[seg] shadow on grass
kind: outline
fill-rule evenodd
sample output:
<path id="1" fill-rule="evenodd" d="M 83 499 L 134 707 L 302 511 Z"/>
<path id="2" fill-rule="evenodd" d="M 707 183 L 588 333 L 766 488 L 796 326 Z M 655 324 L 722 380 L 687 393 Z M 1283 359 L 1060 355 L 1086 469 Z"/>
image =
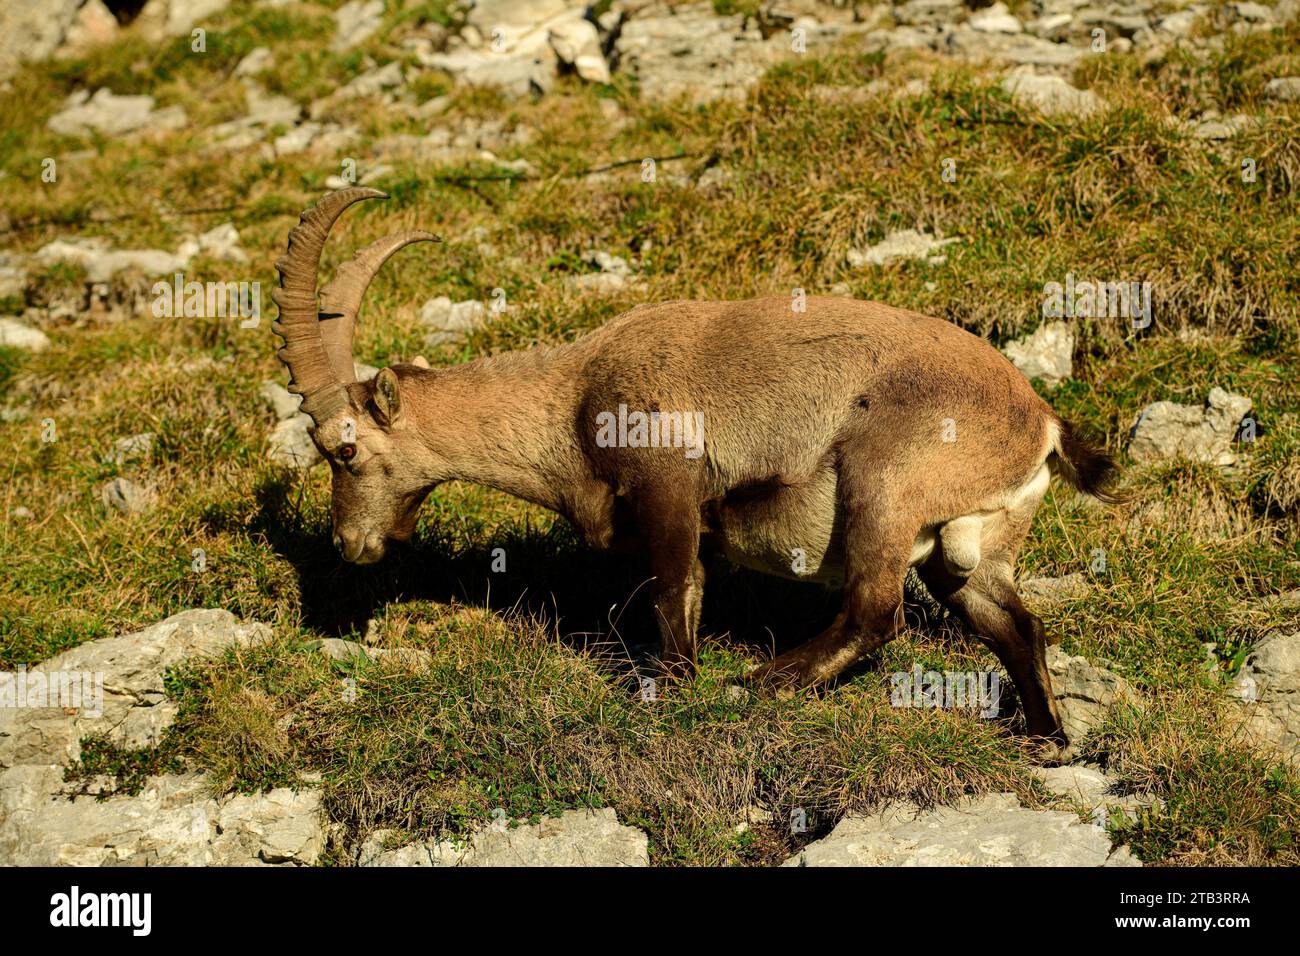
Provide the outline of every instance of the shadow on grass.
<path id="1" fill-rule="evenodd" d="M 276 478 L 255 489 L 257 507 L 246 531 L 261 535 L 297 572 L 304 624 L 324 634 L 339 635 L 364 632 L 368 620 L 385 605 L 420 600 L 463 603 L 500 613 L 519 612 L 541 619 L 573 648 L 607 652 L 612 658 L 642 659 L 657 652 L 659 636 L 650 599 L 648 564 L 644 557 L 598 552 L 586 547 L 562 520 L 545 529 L 511 526 L 500 528 L 496 538 L 467 547 L 457 544 L 446 530 L 425 522 L 411 544 L 392 545 L 384 559 L 374 566 L 347 565 L 337 554 L 326 523 L 304 521 L 291 500 L 292 485 Z M 840 605 L 840 592 L 737 568 L 721 555 L 704 555 L 708 582 L 700 629 L 703 643 L 720 640 L 763 655 L 780 653 L 805 642 L 830 624 Z M 922 604 L 908 602 L 909 621 L 925 624 L 932 619 Z"/>

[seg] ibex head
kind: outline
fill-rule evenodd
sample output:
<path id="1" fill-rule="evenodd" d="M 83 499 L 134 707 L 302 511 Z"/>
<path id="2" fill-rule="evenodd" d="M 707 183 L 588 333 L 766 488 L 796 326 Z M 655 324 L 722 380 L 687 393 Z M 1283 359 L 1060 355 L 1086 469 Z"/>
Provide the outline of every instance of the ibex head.
<path id="1" fill-rule="evenodd" d="M 385 237 L 361 249 L 352 261 L 340 267 L 333 281 L 320 290 L 318 309 L 316 279 L 322 247 L 334 222 L 347 207 L 362 199 L 387 198 L 383 192 L 363 187 L 335 191 L 302 214 L 300 222 L 290 233 L 287 252 L 276 262 L 282 285 L 272 293 L 280 314 L 273 328 L 286 342 L 278 354 L 292 375 L 289 390 L 303 396 L 301 409 L 313 419 L 312 439 L 332 470 L 333 541 L 346 560 L 364 565 L 381 559 L 390 540 L 405 540 L 413 533 L 418 510 L 434 483 L 420 465 L 419 441 L 404 411 L 399 376 L 393 369 L 384 369 L 369 383 L 357 383 L 353 361 L 353 340 L 358 310 L 372 277 L 392 254 L 414 241 L 441 241 L 428 232 L 412 231 Z"/>

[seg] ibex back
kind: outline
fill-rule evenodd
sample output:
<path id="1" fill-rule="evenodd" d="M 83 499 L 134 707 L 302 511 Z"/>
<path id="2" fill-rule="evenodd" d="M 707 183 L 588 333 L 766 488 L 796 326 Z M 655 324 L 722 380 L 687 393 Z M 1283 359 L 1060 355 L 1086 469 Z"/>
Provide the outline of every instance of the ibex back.
<path id="1" fill-rule="evenodd" d="M 694 670 L 704 577 L 700 546 L 712 540 L 734 561 L 767 572 L 843 585 L 843 607 L 826 631 L 748 674 L 750 682 L 789 689 L 828 680 L 895 636 L 908 567 L 993 650 L 1017 686 L 1029 733 L 1062 747 L 1067 744 L 1050 687 L 1042 622 L 1019 599 L 1013 572 L 1017 553 L 1055 469 L 1076 487 L 1107 501 L 1115 464 L 1079 439 L 995 348 L 949 322 L 871 302 L 812 296 L 799 314 L 784 297 L 731 302 L 680 301 L 638 307 L 568 345 L 503 354 L 440 370 L 401 364 L 359 384 L 353 372 L 352 341 L 357 312 L 369 281 L 388 256 L 411 242 L 437 238 L 421 231 L 391 236 L 363 249 L 316 298 L 316 277 L 322 245 L 339 214 L 356 200 L 384 197 L 376 190 L 356 188 L 332 193 L 303 215 L 278 263 L 281 355 L 315 425 L 313 439 L 332 469 L 334 541 L 346 561 L 379 561 L 389 541 L 409 538 L 423 499 L 442 481 L 460 479 L 490 486 L 554 510 L 570 519 L 594 547 L 643 550 L 648 555 L 665 672 L 683 677 Z"/>

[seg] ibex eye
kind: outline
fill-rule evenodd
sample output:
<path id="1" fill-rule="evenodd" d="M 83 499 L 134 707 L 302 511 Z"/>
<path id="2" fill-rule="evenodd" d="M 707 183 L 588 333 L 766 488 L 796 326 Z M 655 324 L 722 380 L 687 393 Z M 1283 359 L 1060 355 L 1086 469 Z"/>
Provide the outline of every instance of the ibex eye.
<path id="1" fill-rule="evenodd" d="M 339 456 L 342 460 L 347 461 L 351 460 L 356 455 L 356 446 L 352 444 L 346 444 L 341 447 L 339 451 Z"/>

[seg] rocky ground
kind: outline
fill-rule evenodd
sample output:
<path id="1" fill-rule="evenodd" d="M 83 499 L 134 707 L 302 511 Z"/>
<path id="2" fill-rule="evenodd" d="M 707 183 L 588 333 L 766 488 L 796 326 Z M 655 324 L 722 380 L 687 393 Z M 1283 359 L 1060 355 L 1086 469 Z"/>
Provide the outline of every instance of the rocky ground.
<path id="1" fill-rule="evenodd" d="M 0 142 L 0 435 L 18 454 L 5 480 L 0 561 L 15 582 L 0 627 L 6 676 L 101 675 L 103 706 L 0 706 L 0 862 L 37 865 L 1108 865 L 1295 862 L 1300 816 L 1300 562 L 1296 547 L 1300 427 L 1295 354 L 1300 6 L 1253 3 L 911 0 L 894 4 L 488 0 L 481 2 L 148 0 L 137 13 L 105 0 L 16 0 L 0 10 L 0 101 L 14 127 Z M 946 316 L 990 337 L 1063 413 L 1105 436 L 1128 470 L 1133 502 L 1105 512 L 1062 490 L 1048 498 L 1022 562 L 1022 593 L 1056 640 L 1048 666 L 1074 751 L 1069 765 L 1045 769 L 1017 742 L 1013 701 L 996 718 L 888 706 L 891 672 L 985 670 L 992 658 L 922 607 L 882 657 L 829 693 L 788 702 L 730 700 L 724 682 L 767 652 L 772 633 L 812 627 L 827 600 L 711 569 L 710 639 L 697 687 L 651 705 L 628 693 L 642 636 L 608 605 L 633 598 L 637 578 L 586 557 L 546 516 L 479 490 L 450 488 L 428 507 L 414 552 L 371 572 L 339 568 L 328 545 L 328 480 L 273 355 L 268 315 L 159 313 L 157 280 L 263 283 L 299 208 L 353 181 L 388 189 L 393 207 L 361 218 L 345 242 L 420 224 L 445 234 L 444 249 L 376 281 L 357 376 L 402 358 L 437 363 L 570 337 L 645 299 L 806 291 L 879 298 Z M 1107 281 L 1149 280 L 1149 321 L 1045 310 L 1045 284 L 1069 273 Z M 485 573 L 497 547 L 510 555 L 511 573 Z"/>

